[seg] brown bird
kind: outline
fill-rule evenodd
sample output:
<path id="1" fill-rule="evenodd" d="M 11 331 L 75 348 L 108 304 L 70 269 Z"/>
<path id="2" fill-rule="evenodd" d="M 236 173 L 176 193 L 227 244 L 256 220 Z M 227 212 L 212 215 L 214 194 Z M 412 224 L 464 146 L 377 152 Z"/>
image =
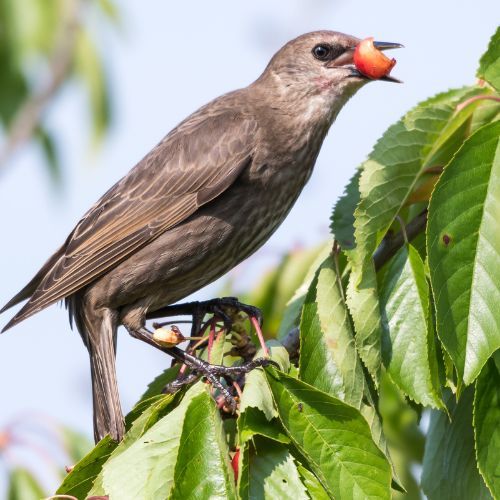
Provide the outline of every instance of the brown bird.
<path id="1" fill-rule="evenodd" d="M 220 277 L 258 249 L 284 220 L 310 176 L 323 141 L 333 121 L 347 100 L 369 80 L 358 72 L 353 64 L 353 54 L 358 38 L 331 31 L 319 31 L 303 35 L 289 42 L 274 56 L 261 76 L 247 87 L 219 97 L 191 115 L 173 130 L 83 216 L 61 247 L 22 290 L 6 304 L 2 311 L 24 300 L 30 299 L 6 326 L 4 331 L 59 300 L 66 299 L 71 321 L 75 322 L 90 355 L 94 410 L 94 433 L 97 441 L 107 434 L 117 440 L 122 439 L 124 428 L 115 371 L 116 328 L 121 324 L 134 336 L 155 345 L 145 325 L 146 319 L 184 311 L 177 306 L 167 307 Z M 177 348 L 165 350 L 215 380 L 222 370 L 208 370 L 207 365 Z M 400 45 L 378 42 L 377 48 L 394 48 Z M 204 305 L 215 307 L 215 301 Z"/>

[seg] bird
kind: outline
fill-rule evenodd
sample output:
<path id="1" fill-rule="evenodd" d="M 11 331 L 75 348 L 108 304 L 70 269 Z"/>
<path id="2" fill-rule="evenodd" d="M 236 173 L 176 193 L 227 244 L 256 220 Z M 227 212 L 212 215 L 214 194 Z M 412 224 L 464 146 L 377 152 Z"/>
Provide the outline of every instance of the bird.
<path id="1" fill-rule="evenodd" d="M 5 327 L 4 331 L 54 303 L 65 299 L 71 322 L 75 324 L 89 353 L 94 407 L 94 435 L 96 442 L 109 434 L 114 441 L 122 440 L 125 430 L 115 369 L 117 329 L 121 324 L 134 336 L 154 345 L 145 320 L 170 313 L 168 308 L 225 274 L 261 247 L 284 220 L 310 177 L 323 142 L 339 111 L 354 94 L 370 80 L 359 72 L 353 63 L 353 52 L 360 39 L 340 32 L 323 30 L 304 34 L 288 42 L 273 56 L 261 75 L 246 87 L 220 96 L 190 115 L 169 133 L 124 176 L 95 203 L 79 221 L 61 246 L 46 262 L 30 282 L 3 307 L 2 312 L 23 301 L 28 300 Z M 174 347 L 169 353 L 212 376 L 206 364 Z M 379 49 L 396 48 L 399 44 L 374 42 Z M 398 81 L 388 75 L 381 80 Z"/>

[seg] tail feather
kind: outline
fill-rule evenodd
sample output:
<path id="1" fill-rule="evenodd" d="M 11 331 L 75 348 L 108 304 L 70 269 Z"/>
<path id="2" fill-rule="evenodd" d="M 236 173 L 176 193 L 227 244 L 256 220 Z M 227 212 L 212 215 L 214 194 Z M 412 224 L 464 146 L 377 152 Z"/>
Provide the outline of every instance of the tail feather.
<path id="1" fill-rule="evenodd" d="M 123 437 L 125 431 L 123 414 L 121 407 L 116 376 L 115 358 L 117 325 L 111 311 L 102 309 L 98 315 L 96 310 L 91 308 L 88 309 L 74 296 L 69 299 L 71 303 L 69 308 L 73 315 L 77 327 L 89 352 L 92 382 L 93 404 L 94 436 L 96 443 L 109 434 L 115 441 L 120 441 Z"/>
<path id="2" fill-rule="evenodd" d="M 96 349 L 92 346 L 89 350 L 92 380 L 93 402 L 94 438 L 96 443 L 108 434 L 116 441 L 120 441 L 123 437 L 125 431 L 124 422 L 119 396 L 115 368 L 115 355 L 113 347 L 109 345 L 107 340 Z"/>

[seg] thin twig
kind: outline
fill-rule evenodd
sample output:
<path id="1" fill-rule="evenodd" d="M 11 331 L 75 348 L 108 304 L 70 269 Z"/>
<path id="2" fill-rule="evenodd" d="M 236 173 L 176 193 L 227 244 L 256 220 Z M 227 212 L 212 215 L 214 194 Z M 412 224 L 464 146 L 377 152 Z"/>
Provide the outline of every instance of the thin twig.
<path id="1" fill-rule="evenodd" d="M 0 166 L 4 167 L 12 154 L 25 142 L 29 140 L 40 122 L 42 114 L 49 102 L 65 81 L 71 69 L 77 32 L 80 25 L 80 8 L 83 0 L 71 0 L 64 3 L 66 7 L 65 20 L 63 21 L 59 37 L 48 64 L 49 70 L 49 79 L 39 90 L 29 97 L 21 106 L 14 117 L 7 136 L 0 153 Z"/>
<path id="2" fill-rule="evenodd" d="M 393 235 L 384 238 L 374 254 L 373 258 L 376 270 L 379 270 L 388 260 L 394 256 L 397 252 L 405 243 L 405 234 L 401 231 Z M 406 237 L 408 241 L 412 240 L 425 229 L 427 220 L 427 210 L 424 210 L 407 224 L 405 228 Z"/>

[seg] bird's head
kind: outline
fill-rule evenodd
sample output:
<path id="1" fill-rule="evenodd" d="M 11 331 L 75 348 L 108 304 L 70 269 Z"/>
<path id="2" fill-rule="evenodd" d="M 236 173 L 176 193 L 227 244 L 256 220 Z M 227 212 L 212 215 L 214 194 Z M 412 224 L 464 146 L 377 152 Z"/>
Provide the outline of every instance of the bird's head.
<path id="1" fill-rule="evenodd" d="M 264 83 L 266 87 L 271 90 L 276 97 L 283 101 L 288 101 L 295 106 L 299 100 L 320 102 L 327 108 L 332 108 L 333 113 L 339 110 L 346 101 L 362 86 L 372 80 L 360 73 L 354 63 L 354 53 L 357 45 L 361 42 L 360 38 L 333 31 L 317 31 L 302 35 L 289 42 L 274 55 L 261 77 L 257 80 L 256 84 Z M 381 50 L 401 47 L 400 43 L 374 42 L 375 48 Z M 389 75 L 379 79 L 387 81 L 399 81 Z"/>

